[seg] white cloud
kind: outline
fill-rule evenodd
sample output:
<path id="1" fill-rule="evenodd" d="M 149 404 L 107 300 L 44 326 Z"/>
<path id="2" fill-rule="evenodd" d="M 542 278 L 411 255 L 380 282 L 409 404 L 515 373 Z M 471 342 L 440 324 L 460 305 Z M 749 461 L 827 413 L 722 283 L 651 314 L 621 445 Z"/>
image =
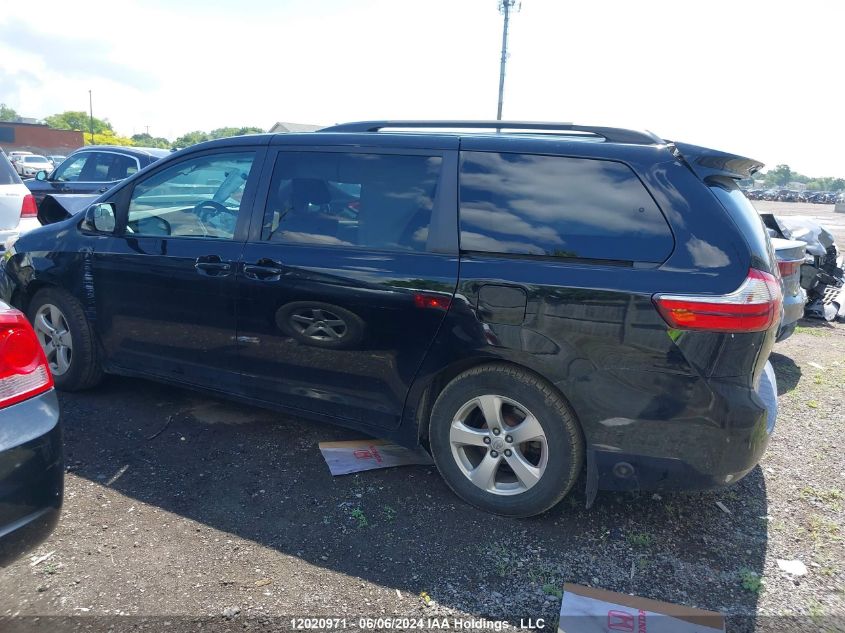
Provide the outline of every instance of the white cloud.
<path id="1" fill-rule="evenodd" d="M 93 0 L 75 4 L 57 0 L 42 0 L 36 9 L 16 3 L 4 9 L 0 24 L 29 34 L 29 38 L 0 37 L 0 96 L 23 115 L 41 117 L 67 109 L 87 109 L 89 88 L 93 90 L 95 115 L 108 117 L 124 135 L 145 130 L 171 138 L 190 130 L 235 125 L 268 127 L 278 120 L 324 124 L 359 119 L 400 118 L 491 118 L 495 116 L 501 19 L 492 0 L 373 0 L 327 0 L 293 3 L 259 0 L 249 2 Z M 661 136 L 753 156 L 772 166 L 782 162 L 811 175 L 845 175 L 845 127 L 841 123 L 841 45 L 845 3 L 820 0 L 739 3 L 719 0 L 705 4 L 660 0 L 644 3 L 601 0 L 570 2 L 527 0 L 513 21 L 505 101 L 505 118 L 571 121 L 652 129 Z"/>

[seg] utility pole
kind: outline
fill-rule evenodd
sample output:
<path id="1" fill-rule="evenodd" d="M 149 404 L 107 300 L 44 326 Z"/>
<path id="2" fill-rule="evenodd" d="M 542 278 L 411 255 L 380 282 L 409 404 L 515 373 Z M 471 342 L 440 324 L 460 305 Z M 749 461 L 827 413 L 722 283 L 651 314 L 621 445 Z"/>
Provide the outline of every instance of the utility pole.
<path id="1" fill-rule="evenodd" d="M 507 49 L 510 12 L 512 8 L 516 5 L 517 0 L 499 0 L 499 10 L 504 16 L 500 72 L 497 115 L 497 120 L 502 120 L 502 115 L 504 86 L 506 63 L 508 55 Z M 521 10 L 521 1 L 516 10 Z"/>
<path id="2" fill-rule="evenodd" d="M 92 90 L 89 89 L 89 114 L 90 118 L 89 120 L 89 124 L 91 139 L 91 144 L 94 144 L 94 122 L 93 117 L 92 94 Z"/>

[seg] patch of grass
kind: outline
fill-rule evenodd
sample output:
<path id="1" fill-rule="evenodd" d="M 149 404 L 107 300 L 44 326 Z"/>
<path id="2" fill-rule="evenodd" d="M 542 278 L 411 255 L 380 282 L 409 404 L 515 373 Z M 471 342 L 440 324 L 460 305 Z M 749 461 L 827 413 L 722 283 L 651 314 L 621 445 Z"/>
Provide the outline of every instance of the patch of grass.
<path id="1" fill-rule="evenodd" d="M 351 511 L 350 516 L 357 521 L 357 528 L 364 528 L 369 526 L 369 522 L 362 509 L 360 508 L 356 508 Z"/>
<path id="2" fill-rule="evenodd" d="M 627 539 L 630 544 L 636 547 L 647 547 L 651 544 L 653 539 L 651 535 L 643 532 L 644 533 L 633 533 L 628 535 Z"/>
<path id="3" fill-rule="evenodd" d="M 546 595 L 553 596 L 559 599 L 563 598 L 563 593 L 562 589 L 558 586 L 553 584 L 545 584 L 542 588 L 543 593 Z"/>
<path id="4" fill-rule="evenodd" d="M 490 553 L 493 558 L 493 566 L 498 576 L 505 577 L 511 572 L 511 562 L 507 548 L 500 544 L 497 544 L 490 548 Z"/>
<path id="5" fill-rule="evenodd" d="M 812 599 L 808 604 L 808 614 L 815 625 L 820 626 L 825 615 L 825 611 L 823 606 L 819 601 Z"/>
<path id="6" fill-rule="evenodd" d="M 845 495 L 841 489 L 837 488 L 832 488 L 822 489 L 811 486 L 807 486 L 801 489 L 800 495 L 803 500 L 815 500 L 829 506 L 832 510 L 837 511 L 841 509 L 843 500 L 845 500 Z"/>
<path id="7" fill-rule="evenodd" d="M 807 531 L 811 538 L 817 543 L 823 540 L 839 540 L 839 527 L 836 522 L 819 515 L 814 514 L 809 517 L 807 527 Z"/>
<path id="8" fill-rule="evenodd" d="M 824 328 L 816 327 L 796 326 L 794 333 L 802 333 L 818 337 L 826 337 L 830 334 L 828 330 Z"/>
<path id="9" fill-rule="evenodd" d="M 815 400 L 811 400 L 807 402 L 807 406 L 813 409 L 817 409 L 819 407 L 819 403 Z"/>
<path id="10" fill-rule="evenodd" d="M 740 570 L 739 574 L 740 576 L 741 585 L 745 590 L 758 595 L 764 590 L 764 583 L 762 578 L 756 571 L 745 568 Z"/>

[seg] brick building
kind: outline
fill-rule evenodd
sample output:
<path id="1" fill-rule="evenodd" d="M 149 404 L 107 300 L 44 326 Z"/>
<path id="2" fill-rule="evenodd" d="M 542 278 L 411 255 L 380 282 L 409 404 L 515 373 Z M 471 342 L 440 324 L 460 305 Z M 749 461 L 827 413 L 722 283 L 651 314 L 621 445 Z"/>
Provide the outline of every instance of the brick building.
<path id="1" fill-rule="evenodd" d="M 79 131 L 61 130 L 51 128 L 47 125 L 41 124 L 14 122 L 0 122 L 0 146 L 6 153 L 17 150 L 24 150 L 43 155 L 66 155 L 72 151 L 83 146 L 83 133 Z"/>

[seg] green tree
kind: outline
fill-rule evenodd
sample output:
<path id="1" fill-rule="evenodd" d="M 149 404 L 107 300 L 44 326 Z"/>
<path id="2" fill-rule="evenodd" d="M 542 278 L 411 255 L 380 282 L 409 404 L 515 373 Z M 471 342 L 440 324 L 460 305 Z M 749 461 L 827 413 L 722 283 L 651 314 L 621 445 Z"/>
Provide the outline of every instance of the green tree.
<path id="1" fill-rule="evenodd" d="M 89 115 L 83 111 L 65 111 L 65 112 L 52 115 L 45 118 L 45 122 L 51 127 L 56 129 L 75 130 L 90 133 L 91 121 Z M 93 120 L 93 130 L 95 135 L 113 131 L 111 123 L 104 119 L 99 119 L 95 117 Z"/>
<path id="2" fill-rule="evenodd" d="M 209 140 L 249 134 L 264 133 L 263 129 L 255 127 L 225 127 L 215 129 L 210 132 L 196 131 L 190 132 L 176 139 L 173 143 L 173 147 L 183 148 L 191 145 Z"/>
<path id="3" fill-rule="evenodd" d="M 767 185 L 774 186 L 783 186 L 793 181 L 795 175 L 792 171 L 789 166 L 785 164 L 781 164 L 770 170 L 764 175 L 764 179 Z"/>
<path id="4" fill-rule="evenodd" d="M 134 145 L 142 147 L 149 147 L 165 149 L 169 149 L 173 144 L 167 139 L 163 137 L 153 137 L 152 135 L 145 133 L 140 134 L 134 134 L 131 138 Z"/>
<path id="5" fill-rule="evenodd" d="M 19 115 L 15 110 L 9 107 L 4 103 L 0 103 L 0 121 L 9 122 L 16 121 Z"/>
<path id="6" fill-rule="evenodd" d="M 84 134 L 84 141 L 85 145 L 111 145 L 130 146 L 134 144 L 131 138 L 116 135 L 112 130 L 106 130 L 101 133 L 95 133 L 93 142 L 92 144 L 90 134 Z"/>

